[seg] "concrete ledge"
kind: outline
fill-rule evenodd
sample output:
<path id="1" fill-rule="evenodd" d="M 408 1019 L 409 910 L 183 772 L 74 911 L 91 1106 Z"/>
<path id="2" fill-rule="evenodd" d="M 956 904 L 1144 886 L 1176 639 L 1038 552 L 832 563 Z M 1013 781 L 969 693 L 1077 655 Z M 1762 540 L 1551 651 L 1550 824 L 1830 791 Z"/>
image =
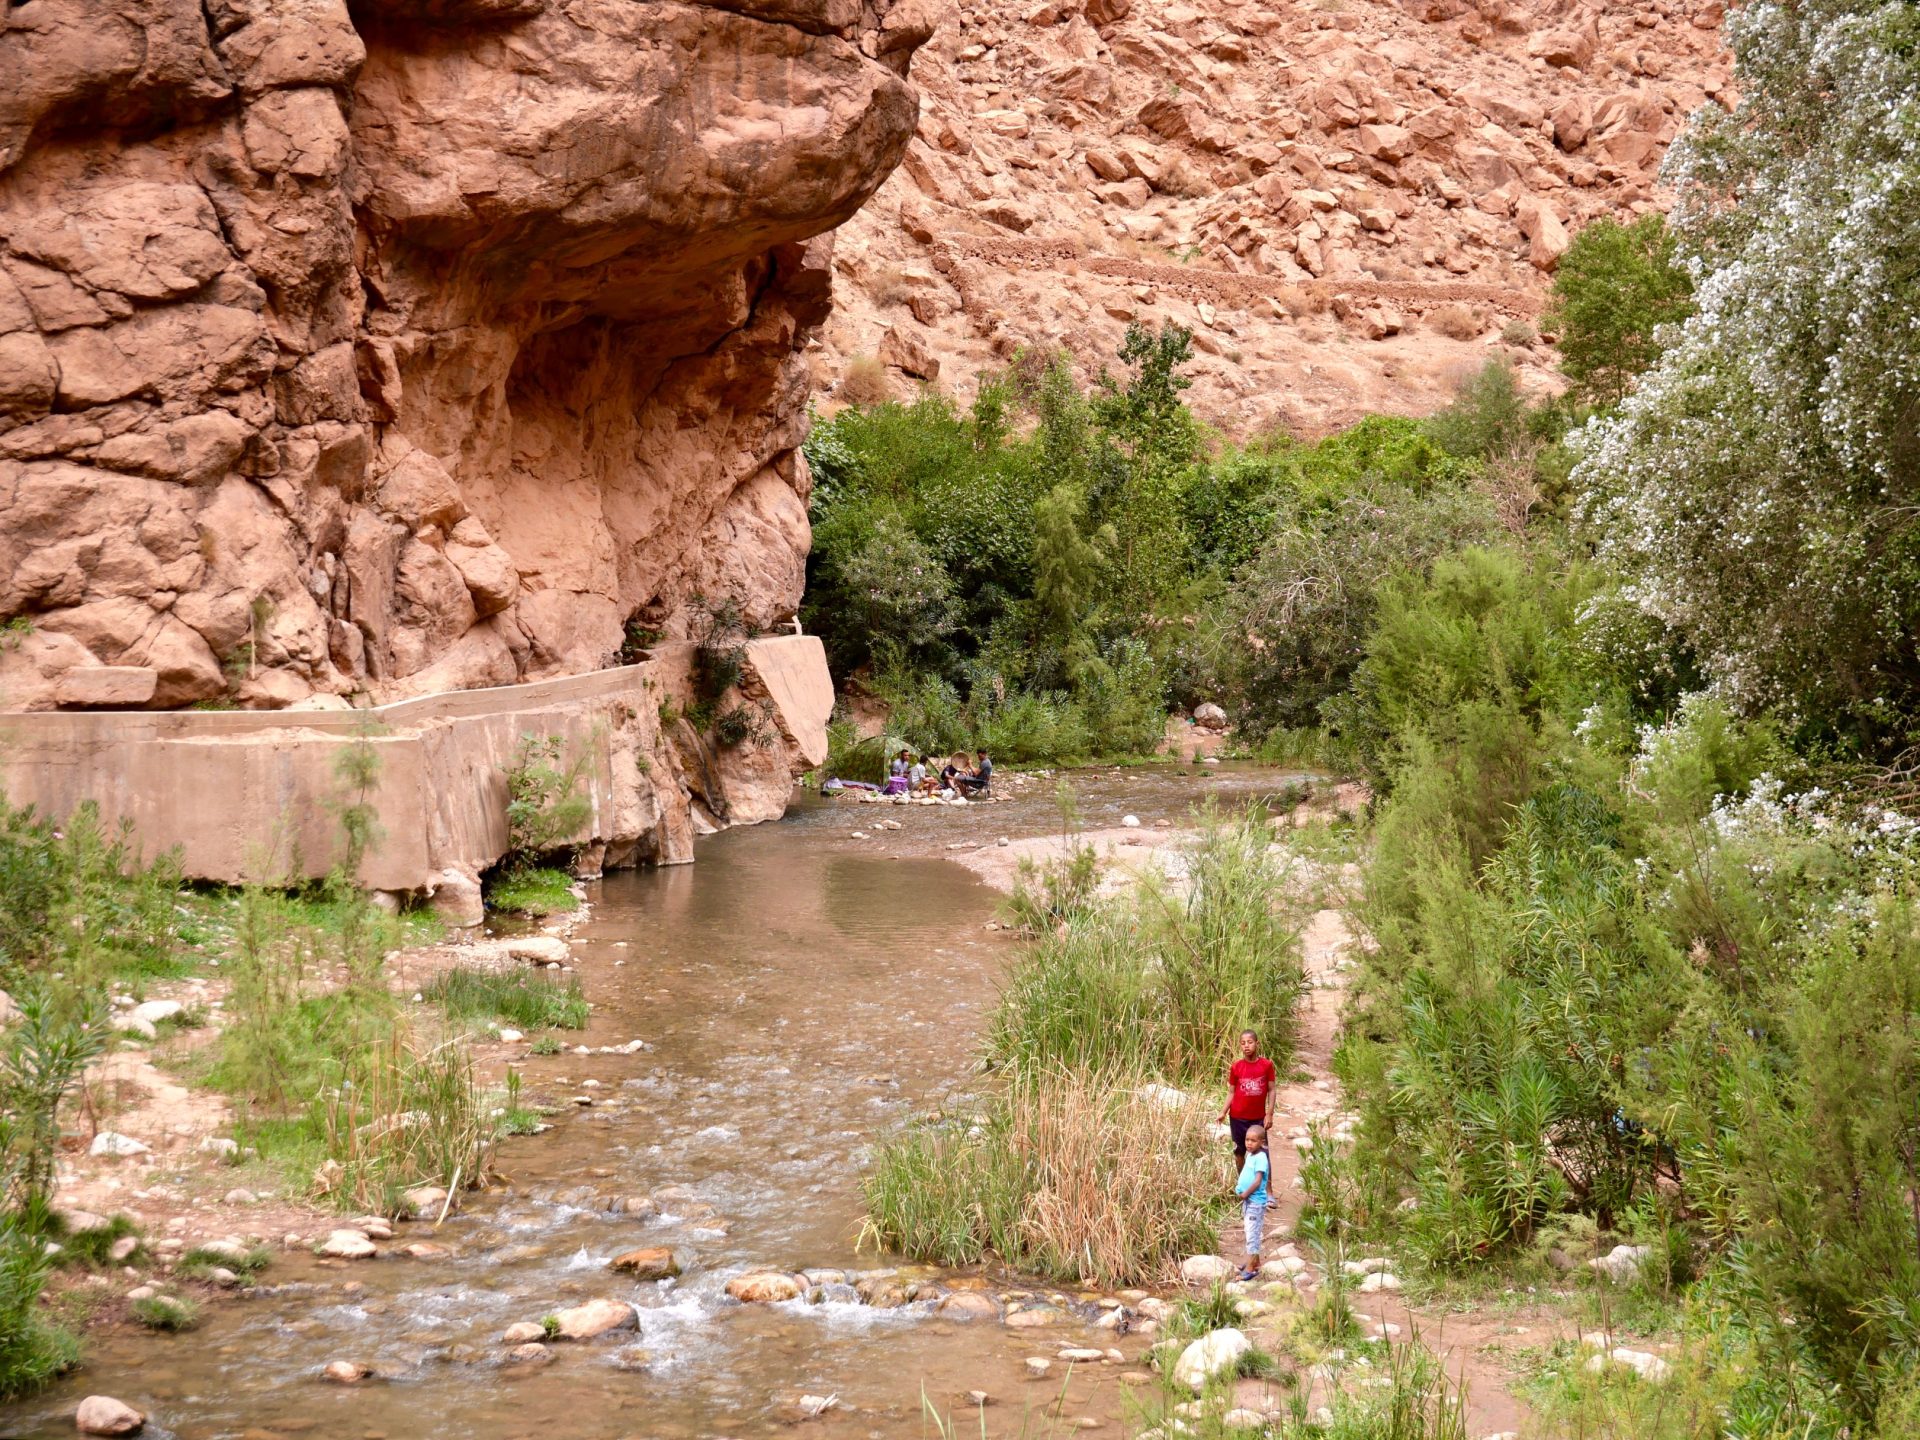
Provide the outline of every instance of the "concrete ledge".
<path id="1" fill-rule="evenodd" d="M 692 646 L 661 647 L 640 664 L 523 685 L 437 694 L 364 711 L 20 712 L 0 715 L 0 782 L 9 800 L 57 817 L 92 799 L 110 825 L 129 821 L 146 856 L 177 849 L 189 877 L 227 882 L 324 876 L 341 856 L 338 809 L 350 801 L 335 768 L 344 749 L 364 737 L 381 759 L 373 802 L 382 834 L 358 878 L 377 889 L 431 894 L 453 876 L 469 880 L 502 857 L 507 843 L 505 772 L 525 735 L 560 736 L 571 753 L 590 752 L 585 782 L 593 814 L 579 842 L 612 863 L 689 861 L 694 831 L 773 817 L 783 812 L 794 774 L 825 759 L 825 725 L 834 701 L 823 648 L 814 636 L 776 636 L 751 641 L 738 702 L 759 706 L 773 723 L 761 742 L 720 750 L 683 720 L 662 725 L 662 712 L 684 711 L 690 692 Z"/>

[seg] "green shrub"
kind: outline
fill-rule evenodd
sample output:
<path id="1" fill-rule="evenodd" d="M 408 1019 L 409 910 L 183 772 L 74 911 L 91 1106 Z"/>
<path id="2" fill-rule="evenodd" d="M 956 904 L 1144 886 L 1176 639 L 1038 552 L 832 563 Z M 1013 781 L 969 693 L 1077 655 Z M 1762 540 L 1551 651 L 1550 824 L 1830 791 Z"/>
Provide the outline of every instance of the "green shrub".
<path id="1" fill-rule="evenodd" d="M 590 746 L 580 746 L 569 758 L 565 742 L 559 736 L 521 735 L 514 763 L 505 769 L 508 795 L 507 816 L 509 834 L 508 869 L 532 865 L 538 857 L 564 847 L 591 815 L 591 800 L 580 790 L 593 754 Z"/>
<path id="2" fill-rule="evenodd" d="M 1692 311 L 1692 283 L 1676 262 L 1676 240 L 1659 213 L 1651 213 L 1625 225 L 1604 216 L 1579 229 L 1557 269 L 1551 302 L 1542 324 L 1558 333 L 1561 367 L 1583 399 L 1602 406 L 1617 403 L 1640 373 L 1648 369 L 1661 354 L 1657 327 L 1683 321 Z"/>

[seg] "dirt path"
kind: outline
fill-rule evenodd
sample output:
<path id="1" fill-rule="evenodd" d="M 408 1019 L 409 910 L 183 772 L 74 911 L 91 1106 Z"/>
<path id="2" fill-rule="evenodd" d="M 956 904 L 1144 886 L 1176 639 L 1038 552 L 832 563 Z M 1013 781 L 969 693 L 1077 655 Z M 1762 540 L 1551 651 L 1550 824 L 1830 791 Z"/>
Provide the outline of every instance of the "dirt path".
<path id="1" fill-rule="evenodd" d="M 1278 1091 L 1274 1119 L 1275 1208 L 1269 1219 L 1269 1235 L 1292 1236 L 1307 1198 L 1297 1182 L 1305 1153 L 1294 1142 L 1316 1123 L 1334 1129 L 1345 1116 L 1331 1066 L 1357 943 L 1343 909 L 1321 909 L 1310 917 L 1301 942 L 1310 989 L 1303 1007 L 1295 1073 L 1306 1079 L 1289 1079 Z M 1557 1310 L 1545 1305 L 1523 1306 L 1493 1314 L 1421 1311 L 1408 1306 L 1393 1292 L 1358 1293 L 1357 1287 L 1349 1292 L 1349 1302 L 1370 1335 L 1404 1338 L 1417 1334 L 1422 1344 L 1439 1358 L 1451 1380 L 1467 1390 L 1467 1432 L 1474 1437 L 1515 1434 L 1523 1429 L 1530 1412 L 1511 1390 L 1516 1374 L 1503 1352 L 1514 1345 L 1539 1344 L 1542 1336 L 1562 1328 Z M 1263 1411 L 1284 1404 L 1284 1392 L 1264 1382 L 1244 1382 L 1241 1403 Z M 1221 1254 L 1236 1260 L 1242 1255 L 1242 1237 L 1237 1222 L 1222 1232 Z M 1318 1293 L 1319 1277 L 1311 1267 L 1294 1280 L 1295 1291 L 1309 1303 Z M 1292 1246 L 1271 1241 L 1269 1259 L 1297 1253 Z"/>
<path id="2" fill-rule="evenodd" d="M 1542 309 L 1541 297 L 1518 289 L 1465 281 L 1385 281 L 1353 276 L 1290 282 L 1276 276 L 1222 271 L 1203 267 L 1088 254 L 1071 242 L 956 235 L 943 238 L 936 247 L 936 267 L 950 272 L 970 260 L 999 269 L 1054 269 L 1067 265 L 1126 284 L 1146 284 L 1191 300 L 1242 306 L 1251 300 L 1303 295 L 1329 301 L 1337 297 L 1424 307 L 1467 302 L 1484 304 L 1517 318 L 1533 319 Z"/>

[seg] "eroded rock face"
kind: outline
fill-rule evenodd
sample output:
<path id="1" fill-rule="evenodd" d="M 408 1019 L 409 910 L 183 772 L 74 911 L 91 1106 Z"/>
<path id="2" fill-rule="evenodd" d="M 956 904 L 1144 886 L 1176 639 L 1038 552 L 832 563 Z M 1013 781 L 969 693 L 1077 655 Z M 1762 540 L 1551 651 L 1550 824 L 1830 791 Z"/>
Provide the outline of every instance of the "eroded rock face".
<path id="1" fill-rule="evenodd" d="M 96 696 L 158 708 L 221 700 L 267 708 L 360 692 L 382 699 L 579 672 L 612 662 L 628 625 L 673 637 L 696 625 L 692 597 L 734 601 L 750 624 L 772 626 L 797 606 L 807 544 L 803 348 L 830 303 L 826 232 L 850 216 L 899 160 L 918 117 L 905 63 L 930 30 L 918 0 L 363 0 L 38 0 L 0 17 L 0 619 L 30 618 L 0 654 L 0 707 L 37 709 Z M 62 677 L 93 665 L 148 669 L 155 682 L 84 685 Z"/>

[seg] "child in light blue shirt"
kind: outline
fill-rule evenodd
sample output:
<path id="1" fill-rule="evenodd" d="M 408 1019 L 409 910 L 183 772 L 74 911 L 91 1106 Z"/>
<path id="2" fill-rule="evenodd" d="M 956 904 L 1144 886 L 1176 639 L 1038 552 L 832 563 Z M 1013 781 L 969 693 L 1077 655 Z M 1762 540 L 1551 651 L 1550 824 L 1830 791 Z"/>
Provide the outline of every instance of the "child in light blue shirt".
<path id="1" fill-rule="evenodd" d="M 1254 1280 L 1260 1271 L 1265 1212 L 1273 1200 L 1270 1187 L 1271 1163 L 1266 1144 L 1265 1126 L 1255 1124 L 1247 1130 L 1245 1140 L 1246 1158 L 1234 1192 L 1242 1202 L 1247 1261 L 1238 1278 L 1243 1281 Z"/>

